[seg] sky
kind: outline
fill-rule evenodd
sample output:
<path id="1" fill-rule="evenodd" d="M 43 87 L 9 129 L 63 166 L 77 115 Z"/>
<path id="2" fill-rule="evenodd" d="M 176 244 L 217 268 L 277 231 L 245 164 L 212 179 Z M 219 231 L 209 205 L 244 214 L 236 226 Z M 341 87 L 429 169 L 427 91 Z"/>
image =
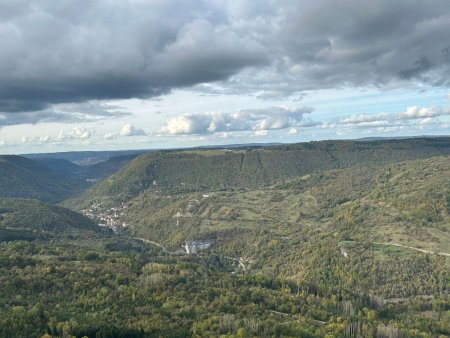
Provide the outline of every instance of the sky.
<path id="1" fill-rule="evenodd" d="M 450 7 L 447 0 L 228 0 L 64 0 L 0 0 L 0 154 L 68 151 L 171 148 L 225 144 L 260 143 L 288 143 L 327 139 L 432 135 L 450 135 Z"/>

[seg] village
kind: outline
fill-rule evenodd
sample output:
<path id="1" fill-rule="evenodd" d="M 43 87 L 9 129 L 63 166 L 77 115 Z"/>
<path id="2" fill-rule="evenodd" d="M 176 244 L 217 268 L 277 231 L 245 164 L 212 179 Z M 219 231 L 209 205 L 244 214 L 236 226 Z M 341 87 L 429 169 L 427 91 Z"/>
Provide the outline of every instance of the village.
<path id="1" fill-rule="evenodd" d="M 101 227 L 109 228 L 116 234 L 122 233 L 123 231 L 128 225 L 124 220 L 127 214 L 128 205 L 125 203 L 121 203 L 121 205 L 113 207 L 105 207 L 102 202 L 94 202 L 90 208 L 82 209 L 81 212 L 83 215 L 95 221 Z"/>
<path id="2" fill-rule="evenodd" d="M 130 225 L 125 221 L 127 214 L 128 206 L 126 203 L 122 203 L 118 206 L 110 207 L 106 207 L 103 202 L 95 201 L 89 208 L 83 209 L 80 212 L 85 216 L 96 222 L 98 226 L 110 229 L 116 234 L 120 234 Z M 201 251 L 208 249 L 212 245 L 212 241 L 199 241 L 187 240 L 179 252 L 170 252 L 173 254 L 197 254 Z M 164 247 L 158 243 L 140 238 L 137 239 L 157 245 L 162 247 L 164 251 L 168 251 Z M 179 223 L 179 217 L 184 216 L 180 211 L 175 216 L 177 219 L 177 226 Z M 208 199 L 209 195 L 208 195 L 203 197 Z M 166 198 L 171 198 L 171 196 L 167 196 Z"/>

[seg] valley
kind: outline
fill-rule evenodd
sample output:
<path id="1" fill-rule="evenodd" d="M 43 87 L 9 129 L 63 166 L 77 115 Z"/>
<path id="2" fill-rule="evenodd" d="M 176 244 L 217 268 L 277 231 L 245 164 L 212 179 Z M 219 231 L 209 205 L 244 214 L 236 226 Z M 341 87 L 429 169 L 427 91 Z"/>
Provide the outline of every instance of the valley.
<path id="1" fill-rule="evenodd" d="M 216 337 L 445 337 L 450 335 L 450 138 L 428 139 L 318 142 L 260 147 L 163 151 L 105 160 L 118 166 L 95 164 L 105 176 L 94 182 L 86 182 L 90 166 L 82 169 L 53 159 L 41 172 L 56 171 L 71 180 L 84 180 L 85 184 L 67 195 L 59 195 L 58 206 L 31 199 L 39 197 L 34 192 L 15 189 L 0 179 L 0 254 L 0 336 L 20 336 L 84 337 Z M 19 175 L 21 171 L 9 171 L 8 175 Z"/>

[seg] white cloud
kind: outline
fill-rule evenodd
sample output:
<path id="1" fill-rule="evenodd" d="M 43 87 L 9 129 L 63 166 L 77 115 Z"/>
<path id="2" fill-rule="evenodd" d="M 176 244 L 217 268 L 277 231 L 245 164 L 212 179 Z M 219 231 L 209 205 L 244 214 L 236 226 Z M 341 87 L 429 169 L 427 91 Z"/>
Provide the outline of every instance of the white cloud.
<path id="1" fill-rule="evenodd" d="M 219 137 L 222 138 L 227 138 L 231 137 L 231 133 L 229 132 L 224 132 L 220 133 Z"/>
<path id="2" fill-rule="evenodd" d="M 44 135 L 46 136 L 43 136 L 39 138 L 41 142 L 45 143 L 50 142 L 51 142 L 52 138 L 48 135 Z"/>
<path id="3" fill-rule="evenodd" d="M 107 140 L 110 140 L 115 138 L 116 136 L 115 134 L 111 133 L 107 133 L 105 134 L 104 134 L 103 138 Z"/>
<path id="4" fill-rule="evenodd" d="M 331 122 L 324 122 L 321 126 L 322 129 L 331 129 L 336 128 L 336 124 Z"/>
<path id="5" fill-rule="evenodd" d="M 52 137 L 48 135 L 42 135 L 44 136 L 40 136 L 30 137 L 24 136 L 21 138 L 21 142 L 24 143 L 44 144 L 46 144 L 53 143 L 55 139 Z"/>
<path id="6" fill-rule="evenodd" d="M 438 124 L 443 122 L 438 118 L 441 116 L 450 115 L 450 110 L 435 106 L 429 107 L 410 106 L 405 109 L 405 111 L 398 113 L 361 114 L 355 115 L 349 117 L 343 118 L 338 121 L 340 125 L 349 127 L 366 128 L 397 127 L 409 125 L 417 125 Z"/>
<path id="7" fill-rule="evenodd" d="M 304 117 L 311 113 L 313 109 L 306 107 L 299 108 L 277 107 L 241 110 L 233 113 L 216 112 L 192 114 L 184 114 L 173 118 L 167 121 L 165 126 L 160 132 L 173 135 L 180 134 L 203 134 L 221 132 L 250 131 L 283 129 L 297 127 L 305 127 L 319 124 Z"/>
<path id="8" fill-rule="evenodd" d="M 69 140 L 82 139 L 88 139 L 96 133 L 92 130 L 81 127 L 74 127 L 67 132 L 60 131 L 59 135 L 56 138 L 57 141 Z"/>
<path id="9" fill-rule="evenodd" d="M 192 114 L 188 115 L 184 115 L 178 116 L 169 120 L 166 125 L 162 130 L 163 133 L 172 134 L 200 134 L 209 131 L 210 127 L 215 125 L 215 117 L 211 114 Z"/>
<path id="10" fill-rule="evenodd" d="M 256 130 L 254 134 L 256 136 L 267 136 L 268 134 L 268 130 Z"/>
<path id="11" fill-rule="evenodd" d="M 145 136 L 146 134 L 144 130 L 136 128 L 133 125 L 129 124 L 124 124 L 119 132 L 108 132 L 104 134 L 102 138 L 105 140 L 110 140 L 115 139 L 119 137 L 124 137 L 141 136 Z"/>
<path id="12" fill-rule="evenodd" d="M 90 139 L 94 134 L 95 136 L 95 131 L 93 130 L 80 127 L 74 127 L 67 131 L 60 131 L 56 137 L 48 135 L 32 136 L 34 137 L 24 136 L 21 139 L 21 143 L 34 144 L 49 144 L 60 143 L 68 141 L 81 140 L 86 140 Z"/>
<path id="13" fill-rule="evenodd" d="M 437 118 L 429 117 L 428 117 L 426 118 L 420 119 L 418 122 L 419 125 L 425 125 L 438 124 L 442 122 Z"/>
<path id="14" fill-rule="evenodd" d="M 449 113 L 445 111 L 440 107 L 426 107 L 410 106 L 412 107 L 407 107 L 406 111 L 400 114 L 400 118 L 410 119 L 425 118 L 435 117 L 447 114 Z"/>
<path id="15" fill-rule="evenodd" d="M 258 124 L 256 128 L 259 130 L 278 129 L 284 129 L 289 127 L 293 124 L 289 116 L 285 115 L 280 115 L 282 116 L 271 116 L 264 119 L 259 123 Z"/>
<path id="16" fill-rule="evenodd" d="M 357 124 L 366 123 L 383 120 L 387 119 L 390 115 L 386 113 L 380 113 L 378 114 L 363 114 L 353 115 L 349 117 L 344 118 L 340 120 L 340 123 L 345 124 Z"/>
<path id="17" fill-rule="evenodd" d="M 403 131 L 407 130 L 407 126 L 390 126 L 388 127 L 380 127 L 376 129 L 376 131 L 381 133 L 396 132 Z"/>
<path id="18" fill-rule="evenodd" d="M 294 135 L 298 133 L 298 130 L 295 128 L 290 128 L 288 133 L 292 135 Z"/>
<path id="19" fill-rule="evenodd" d="M 141 136 L 146 135 L 145 131 L 144 130 L 135 128 L 133 125 L 129 124 L 125 124 L 122 128 L 120 132 L 120 136 Z"/>

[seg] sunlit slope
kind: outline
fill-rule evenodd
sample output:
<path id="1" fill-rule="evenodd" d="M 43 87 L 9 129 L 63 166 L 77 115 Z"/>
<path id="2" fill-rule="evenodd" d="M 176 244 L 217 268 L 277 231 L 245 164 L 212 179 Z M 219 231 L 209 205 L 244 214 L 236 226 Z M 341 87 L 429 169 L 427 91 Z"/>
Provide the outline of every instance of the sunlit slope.
<path id="1" fill-rule="evenodd" d="M 374 168 L 361 167 L 337 170 L 290 179 L 267 188 L 247 191 L 179 194 L 154 193 L 150 191 L 132 200 L 128 217 L 138 233 L 174 243 L 183 238 L 233 229 L 246 230 L 270 230 L 283 235 L 288 235 L 299 227 L 310 226 L 316 229 L 331 232 L 339 232 L 342 237 L 348 236 L 365 239 L 369 234 L 374 241 L 399 241 L 399 243 L 419 245 L 434 250 L 447 250 L 450 243 L 449 231 L 450 217 L 450 180 L 448 174 L 450 167 L 449 157 L 439 157 L 422 160 L 411 161 Z"/>
<path id="2" fill-rule="evenodd" d="M 149 190 L 130 201 L 126 220 L 130 225 L 127 231 L 131 236 L 148 239 L 164 245 L 168 251 L 177 251 L 187 241 L 208 241 L 212 243 L 210 251 L 229 257 L 242 258 L 248 272 L 279 276 L 334 286 L 340 283 L 345 288 L 371 292 L 390 298 L 438 294 L 447 290 L 450 262 L 450 201 L 449 188 L 450 157 L 443 156 L 374 167 L 357 167 L 327 171 L 286 180 L 265 188 L 243 191 L 219 191 L 176 194 Z"/>
<path id="3" fill-rule="evenodd" d="M 131 161 L 115 174 L 98 183 L 87 192 L 83 199 L 112 196 L 116 198 L 129 199 L 148 189 L 178 192 L 209 191 L 236 189 L 254 189 L 266 187 L 277 181 L 331 169 L 347 168 L 356 166 L 379 165 L 414 159 L 450 154 L 450 138 L 434 138 L 429 139 L 394 140 L 365 142 L 347 141 L 331 141 L 315 142 L 265 148 L 183 151 L 175 151 L 144 154 Z"/>

